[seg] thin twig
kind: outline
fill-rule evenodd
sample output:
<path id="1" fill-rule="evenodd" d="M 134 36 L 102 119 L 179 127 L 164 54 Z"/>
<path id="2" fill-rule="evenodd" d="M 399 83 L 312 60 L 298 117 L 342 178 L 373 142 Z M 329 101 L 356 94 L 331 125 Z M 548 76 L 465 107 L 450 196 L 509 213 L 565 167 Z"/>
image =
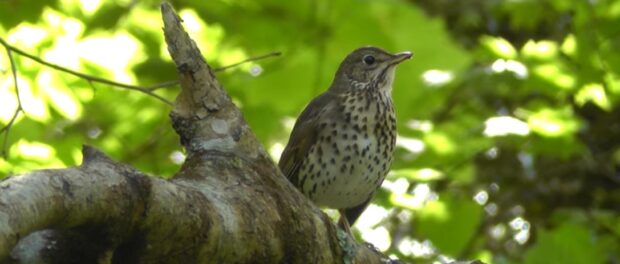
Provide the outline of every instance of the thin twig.
<path id="1" fill-rule="evenodd" d="M 248 58 L 239 62 L 229 65 L 218 68 L 213 69 L 213 73 L 221 72 L 226 70 L 246 63 L 260 60 L 272 57 L 280 56 L 281 52 L 276 51 L 270 53 L 258 56 Z M 173 86 L 178 84 L 180 82 L 177 80 L 171 80 L 173 81 L 168 81 L 157 84 L 147 87 L 145 88 L 149 90 L 149 91 L 153 91 L 161 88 Z"/>
<path id="2" fill-rule="evenodd" d="M 170 80 L 172 81 L 168 81 L 156 84 L 146 87 L 144 88 L 150 91 L 153 91 L 161 88 L 174 86 L 175 85 L 179 84 L 179 81 L 177 80 Z"/>
<path id="3" fill-rule="evenodd" d="M 65 72 L 84 79 L 91 82 L 96 82 L 141 92 L 156 98 L 165 103 L 172 106 L 172 102 L 162 97 L 143 87 L 134 85 L 127 84 L 116 82 L 106 79 L 82 73 L 57 65 L 43 60 L 35 56 L 29 54 L 17 48 L 12 46 L 6 42 L 3 38 L 0 38 L 0 44 L 4 45 L 8 49 L 16 53 L 35 61 L 39 63 L 60 71 Z"/>
<path id="4" fill-rule="evenodd" d="M 245 63 L 259 60 L 271 57 L 280 56 L 281 54 L 281 52 L 279 52 L 275 51 L 277 52 L 272 52 L 268 54 L 263 55 L 254 57 L 251 57 L 242 61 L 226 66 L 214 69 L 214 72 L 218 72 L 226 70 L 240 65 Z"/>
<path id="5" fill-rule="evenodd" d="M 82 73 L 45 61 L 37 57 L 8 44 L 3 38 L 0 38 L 0 43 L 8 49 L 14 52 L 26 57 L 39 63 L 60 71 L 65 72 L 84 79 L 88 81 L 92 84 L 92 82 L 96 82 L 118 87 L 141 92 L 156 98 L 169 105 L 172 105 L 172 102 L 154 93 L 155 90 L 166 87 L 177 85 L 180 81 L 176 80 L 168 81 L 145 87 L 134 85 L 121 83 Z M 239 62 L 212 70 L 215 72 L 220 72 L 240 65 L 249 62 L 260 60 L 271 57 L 280 56 L 282 52 L 272 52 L 267 54 L 249 58 Z"/>
<path id="6" fill-rule="evenodd" d="M 4 138 L 2 148 L 2 155 L 5 160 L 8 158 L 7 147 L 8 149 L 8 137 L 13 124 L 17 117 L 19 113 L 24 111 L 23 110 L 19 90 L 15 63 L 12 54 L 11 50 L 6 46 L 7 55 L 9 59 L 15 88 L 16 97 L 18 105 L 11 118 L 8 124 L 1 129 L 0 130 L 0 134 L 4 132 Z"/>

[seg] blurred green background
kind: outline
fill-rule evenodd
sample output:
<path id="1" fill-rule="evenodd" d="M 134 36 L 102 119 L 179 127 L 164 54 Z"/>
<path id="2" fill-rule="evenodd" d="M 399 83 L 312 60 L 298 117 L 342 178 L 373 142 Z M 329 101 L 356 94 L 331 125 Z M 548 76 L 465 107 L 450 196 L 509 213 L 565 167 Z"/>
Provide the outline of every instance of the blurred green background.
<path id="1" fill-rule="evenodd" d="M 282 56 L 249 63 L 216 74 L 275 161 L 279 157 L 297 114 L 311 98 L 327 88 L 340 61 L 354 48 L 372 44 L 394 52 L 412 50 L 415 57 L 398 67 L 394 90 L 399 128 L 397 159 L 376 200 L 356 224 L 357 235 L 393 256 L 417 263 L 445 262 L 451 259 L 480 259 L 488 263 L 620 263 L 620 54 L 620 1 L 522 0 L 503 1 L 491 0 L 454 1 L 450 0 L 306 0 L 298 1 L 212 0 L 208 1 L 171 1 L 211 65 L 217 68 L 272 51 L 282 51 Z M 0 160 L 1 177 L 44 168 L 60 168 L 80 164 L 82 143 L 96 146 L 114 158 L 154 175 L 170 176 L 177 170 L 184 157 L 168 118 L 169 106 L 145 94 L 86 81 L 14 54 L 24 114 L 19 114 L 7 138 L 8 157 Z M 82 72 L 121 82 L 145 86 L 176 79 L 176 70 L 166 51 L 157 1 L 47 0 L 0 0 L 0 36 L 10 44 L 50 62 Z M 9 60 L 4 49 L 0 56 L 0 124 L 3 128 L 10 121 L 17 104 Z M 173 101 L 179 87 L 157 89 L 158 94 Z"/>

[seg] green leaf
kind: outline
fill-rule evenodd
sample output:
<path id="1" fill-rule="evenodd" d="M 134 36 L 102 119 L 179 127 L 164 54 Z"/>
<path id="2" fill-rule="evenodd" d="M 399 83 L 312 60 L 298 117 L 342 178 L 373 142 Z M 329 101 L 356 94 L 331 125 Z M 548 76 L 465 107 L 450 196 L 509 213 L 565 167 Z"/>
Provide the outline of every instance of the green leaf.
<path id="1" fill-rule="evenodd" d="M 570 56 L 572 56 L 575 54 L 576 48 L 576 41 L 575 36 L 571 34 L 572 35 L 568 35 L 564 40 L 561 45 L 561 51 Z"/>
<path id="2" fill-rule="evenodd" d="M 572 110 L 568 107 L 558 109 L 544 108 L 530 114 L 527 119 L 528 124 L 531 130 L 543 136 L 550 137 L 558 137 L 571 135 L 575 133 L 579 127 L 580 123 L 573 114 Z"/>
<path id="3" fill-rule="evenodd" d="M 485 50 L 490 54 L 499 58 L 510 59 L 516 59 L 517 55 L 517 51 L 512 45 L 511 43 L 504 39 L 499 37 L 483 36 L 480 40 L 481 47 Z"/>
<path id="4" fill-rule="evenodd" d="M 439 131 L 433 131 L 425 134 L 424 139 L 425 142 L 432 150 L 441 155 L 448 155 L 454 153 L 457 149 L 456 141 L 455 143 L 446 133 Z"/>
<path id="5" fill-rule="evenodd" d="M 52 6 L 56 5 L 57 1 L 55 0 L 23 0 L 21 1 L 0 1 L 0 24 L 4 27 L 8 29 L 13 27 L 25 21 L 35 22 L 40 18 L 41 14 L 45 7 Z"/>
<path id="6" fill-rule="evenodd" d="M 562 90 L 571 90 L 575 88 L 576 82 L 575 76 L 566 70 L 562 66 L 555 63 L 548 63 L 544 64 L 541 64 L 534 66 L 532 72 L 535 77 L 545 81 L 546 86 L 548 86 Z"/>
<path id="7" fill-rule="evenodd" d="M 438 201 L 429 202 L 419 213 L 419 220 L 416 227 L 421 237 L 430 239 L 431 241 L 442 253 L 454 256 L 460 255 L 474 235 L 482 217 L 482 207 L 477 204 L 471 199 L 464 199 L 448 193 L 441 193 Z"/>
<path id="8" fill-rule="evenodd" d="M 76 120 L 82 115 L 82 104 L 79 102 L 74 94 L 60 78 L 54 72 L 47 70 L 42 70 L 38 75 L 36 81 L 39 87 L 40 87 L 50 103 L 50 106 L 61 114 L 65 118 L 71 120 Z"/>
<path id="9" fill-rule="evenodd" d="M 616 75 L 612 73 L 607 73 L 604 78 L 605 80 L 605 84 L 611 94 L 615 96 L 620 96 L 620 78 Z"/>
<path id="10" fill-rule="evenodd" d="M 404 177 L 410 181 L 419 182 L 427 182 L 439 180 L 444 178 L 444 174 L 437 170 L 430 168 L 422 168 L 420 169 L 407 169 L 393 170 L 389 176 L 393 178 L 397 178 Z"/>
<path id="11" fill-rule="evenodd" d="M 525 264 L 579 264 L 586 263 L 590 264 L 605 263 L 604 258 L 605 255 L 597 244 L 593 232 L 586 226 L 570 223 L 565 223 L 555 229 L 547 230 L 544 229 L 539 232 L 537 243 L 525 253 Z"/>
<path id="12" fill-rule="evenodd" d="M 604 87 L 600 84 L 596 83 L 591 83 L 585 85 L 579 90 L 575 96 L 575 101 L 577 105 L 582 106 L 589 102 L 593 103 L 602 109 L 608 111 L 610 111 L 612 107 L 610 102 L 607 97 Z"/>
<path id="13" fill-rule="evenodd" d="M 533 58 L 541 60 L 549 60 L 553 59 L 557 56 L 559 48 L 557 43 L 552 41 L 538 41 L 538 42 L 530 40 L 526 43 L 522 49 L 521 53 L 526 57 Z"/>

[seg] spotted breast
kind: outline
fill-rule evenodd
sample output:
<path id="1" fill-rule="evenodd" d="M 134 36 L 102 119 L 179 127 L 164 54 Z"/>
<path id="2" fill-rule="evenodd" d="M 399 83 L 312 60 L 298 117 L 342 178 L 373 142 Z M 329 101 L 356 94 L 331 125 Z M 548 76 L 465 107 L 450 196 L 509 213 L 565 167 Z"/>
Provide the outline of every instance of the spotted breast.
<path id="1" fill-rule="evenodd" d="M 302 176 L 298 185 L 301 191 L 318 205 L 337 209 L 354 207 L 369 199 L 374 192 L 381 184 L 391 165 L 396 136 L 395 114 L 390 96 L 369 89 L 342 94 L 339 101 L 338 109 L 332 118 L 325 120 L 319 124 L 320 129 L 316 143 L 311 146 L 306 158 L 301 165 L 299 172 Z"/>

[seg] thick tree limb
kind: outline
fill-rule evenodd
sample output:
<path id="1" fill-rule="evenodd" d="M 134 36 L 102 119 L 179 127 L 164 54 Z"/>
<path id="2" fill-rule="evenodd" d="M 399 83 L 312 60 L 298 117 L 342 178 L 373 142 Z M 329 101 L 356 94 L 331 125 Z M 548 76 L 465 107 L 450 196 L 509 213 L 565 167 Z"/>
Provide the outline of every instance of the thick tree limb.
<path id="1" fill-rule="evenodd" d="M 381 255 L 364 246 L 360 246 L 338 232 L 330 219 L 291 186 L 270 159 L 249 128 L 242 115 L 214 77 L 213 73 L 196 46 L 183 29 L 179 18 L 168 4 L 163 4 L 164 31 L 170 52 L 179 70 L 182 90 L 170 115 L 188 155 L 186 162 L 172 180 L 150 177 L 128 166 L 115 162 L 93 148 L 85 147 L 82 165 L 74 168 L 37 171 L 9 178 L 0 183 L 0 263 L 47 263 L 274 263 L 382 263 Z"/>

